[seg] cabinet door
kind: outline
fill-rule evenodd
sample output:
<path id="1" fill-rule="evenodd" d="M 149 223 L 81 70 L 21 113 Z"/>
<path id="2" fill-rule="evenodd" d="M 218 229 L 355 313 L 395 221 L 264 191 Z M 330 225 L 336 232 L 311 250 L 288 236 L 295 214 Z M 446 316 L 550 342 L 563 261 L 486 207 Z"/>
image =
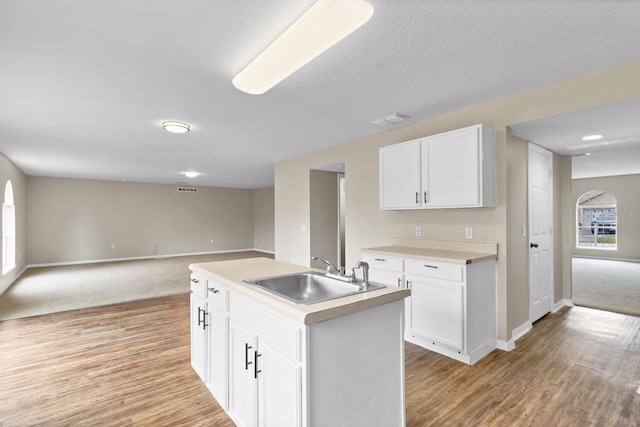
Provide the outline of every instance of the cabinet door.
<path id="1" fill-rule="evenodd" d="M 383 147 L 379 151 L 380 195 L 380 209 L 414 209 L 421 206 L 420 189 L 421 172 L 420 157 L 420 139 L 409 142 Z"/>
<path id="2" fill-rule="evenodd" d="M 228 316 L 219 310 L 209 306 L 210 311 L 209 316 L 209 375 L 208 386 L 214 396 L 220 405 L 227 410 L 228 370 Z"/>
<path id="3" fill-rule="evenodd" d="M 255 352 L 257 348 L 257 340 L 255 335 L 231 319 L 229 325 L 229 413 L 235 423 L 239 426 L 258 426 L 257 395 L 257 389 L 255 375 Z"/>
<path id="4" fill-rule="evenodd" d="M 459 350 L 464 351 L 464 284 L 453 282 L 440 281 L 435 279 L 431 280 L 420 276 L 407 276 L 408 285 L 411 290 L 411 318 L 410 331 L 423 337 L 441 343 Z"/>
<path id="5" fill-rule="evenodd" d="M 301 402 L 302 387 L 301 382 L 301 368 L 283 356 L 267 344 L 260 341 L 257 361 L 259 370 L 258 377 L 259 392 L 258 403 L 260 415 L 260 427 L 296 427 L 302 425 Z"/>
<path id="6" fill-rule="evenodd" d="M 423 139 L 422 154 L 422 173 L 423 201 L 425 207 L 454 207 L 476 206 L 480 204 L 480 136 L 478 127 L 472 127 L 433 136 Z"/>
<path id="7" fill-rule="evenodd" d="M 206 383 L 207 373 L 207 347 L 208 333 L 207 329 L 208 323 L 207 303 L 202 299 L 196 296 L 192 293 L 190 297 L 191 337 L 191 362 L 192 366 L 201 379 Z"/>

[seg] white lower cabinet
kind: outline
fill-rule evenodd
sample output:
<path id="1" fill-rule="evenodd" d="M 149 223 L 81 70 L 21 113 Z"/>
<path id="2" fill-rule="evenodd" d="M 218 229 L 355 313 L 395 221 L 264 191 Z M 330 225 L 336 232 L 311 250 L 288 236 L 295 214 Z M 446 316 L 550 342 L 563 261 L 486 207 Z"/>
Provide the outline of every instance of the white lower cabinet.
<path id="1" fill-rule="evenodd" d="M 301 368 L 294 362 L 287 359 L 249 330 L 237 322 L 230 321 L 230 364 L 229 379 L 230 391 L 229 414 L 238 426 L 271 426 L 276 427 L 301 426 L 300 405 L 301 398 L 300 373 Z"/>
<path id="2" fill-rule="evenodd" d="M 208 297 L 204 308 L 192 303 L 192 342 L 193 366 L 226 412 L 239 427 L 304 427 L 317 426 L 350 427 L 356 425 L 372 427 L 405 426 L 403 315 L 403 301 L 399 300 L 310 324 L 294 321 L 260 299 L 219 286 L 214 279 L 208 277 Z M 202 334 L 202 320 L 198 326 L 198 307 L 201 321 L 206 310 L 206 333 Z"/>
<path id="3" fill-rule="evenodd" d="M 461 264 L 406 257 L 394 257 L 369 253 L 364 253 L 361 258 L 370 264 L 370 280 L 384 282 L 394 277 L 403 278 L 405 286 L 411 290 L 411 296 L 405 300 L 405 340 L 465 363 L 472 364 L 497 347 L 496 308 L 496 261 L 491 258 L 467 264 Z"/>
<path id="4" fill-rule="evenodd" d="M 192 293 L 190 297 L 191 329 L 191 362 L 192 366 L 196 372 L 202 379 L 206 378 L 208 361 L 207 356 L 208 336 L 206 328 L 207 305 L 206 301 L 196 296 Z"/>
<path id="5" fill-rule="evenodd" d="M 464 287 L 462 283 L 435 282 L 427 280 L 422 276 L 407 276 L 408 286 L 412 293 L 412 300 L 411 321 L 407 330 L 409 333 L 433 340 L 458 350 L 464 351 Z"/>

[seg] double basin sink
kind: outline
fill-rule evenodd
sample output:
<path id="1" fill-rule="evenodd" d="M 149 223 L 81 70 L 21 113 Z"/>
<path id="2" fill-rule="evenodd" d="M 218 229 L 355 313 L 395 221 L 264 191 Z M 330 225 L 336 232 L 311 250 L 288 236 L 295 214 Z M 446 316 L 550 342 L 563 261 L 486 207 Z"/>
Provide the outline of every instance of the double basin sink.
<path id="1" fill-rule="evenodd" d="M 314 271 L 250 280 L 244 280 L 243 282 L 297 304 L 312 304 L 337 298 L 366 292 L 385 287 L 382 285 L 374 283 L 365 284 L 361 281 L 352 282 L 329 277 L 324 272 Z"/>

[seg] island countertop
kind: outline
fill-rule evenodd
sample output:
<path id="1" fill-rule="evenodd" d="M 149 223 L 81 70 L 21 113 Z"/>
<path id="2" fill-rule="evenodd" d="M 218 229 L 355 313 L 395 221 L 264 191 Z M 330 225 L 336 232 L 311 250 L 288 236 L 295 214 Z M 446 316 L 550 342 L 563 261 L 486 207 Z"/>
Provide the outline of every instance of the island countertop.
<path id="1" fill-rule="evenodd" d="M 241 281 L 283 275 L 313 271 L 313 268 L 282 262 L 267 258 L 251 258 L 246 259 L 189 264 L 189 269 L 209 280 L 216 281 L 230 290 L 280 313 L 294 321 L 308 325 L 363 310 L 380 305 L 410 297 L 410 290 L 389 286 L 383 288 L 312 304 L 305 305 L 293 303 L 263 291 Z"/>

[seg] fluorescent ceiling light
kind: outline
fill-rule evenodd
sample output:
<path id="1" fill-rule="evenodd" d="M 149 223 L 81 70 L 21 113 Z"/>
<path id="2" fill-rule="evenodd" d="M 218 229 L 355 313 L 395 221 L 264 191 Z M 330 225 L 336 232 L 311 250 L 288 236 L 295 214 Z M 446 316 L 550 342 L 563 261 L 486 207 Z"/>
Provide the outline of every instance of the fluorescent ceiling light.
<path id="1" fill-rule="evenodd" d="M 168 131 L 168 132 L 181 134 L 179 133 L 185 133 L 190 131 L 190 125 L 186 123 L 175 121 L 165 121 L 161 124 L 163 128 L 164 129 Z"/>
<path id="2" fill-rule="evenodd" d="M 582 137 L 583 142 L 584 141 L 588 141 L 597 140 L 603 138 L 603 135 L 597 134 L 593 134 L 595 135 L 590 135 Z"/>
<path id="3" fill-rule="evenodd" d="M 319 0 L 312 7 L 233 79 L 232 84 L 240 90 L 247 93 L 257 95 L 264 93 L 367 22 L 373 15 L 373 6 L 364 0 Z"/>
<path id="4" fill-rule="evenodd" d="M 188 171 L 183 173 L 186 177 L 190 178 L 194 178 L 198 176 L 199 176 L 199 174 L 198 172 Z"/>

